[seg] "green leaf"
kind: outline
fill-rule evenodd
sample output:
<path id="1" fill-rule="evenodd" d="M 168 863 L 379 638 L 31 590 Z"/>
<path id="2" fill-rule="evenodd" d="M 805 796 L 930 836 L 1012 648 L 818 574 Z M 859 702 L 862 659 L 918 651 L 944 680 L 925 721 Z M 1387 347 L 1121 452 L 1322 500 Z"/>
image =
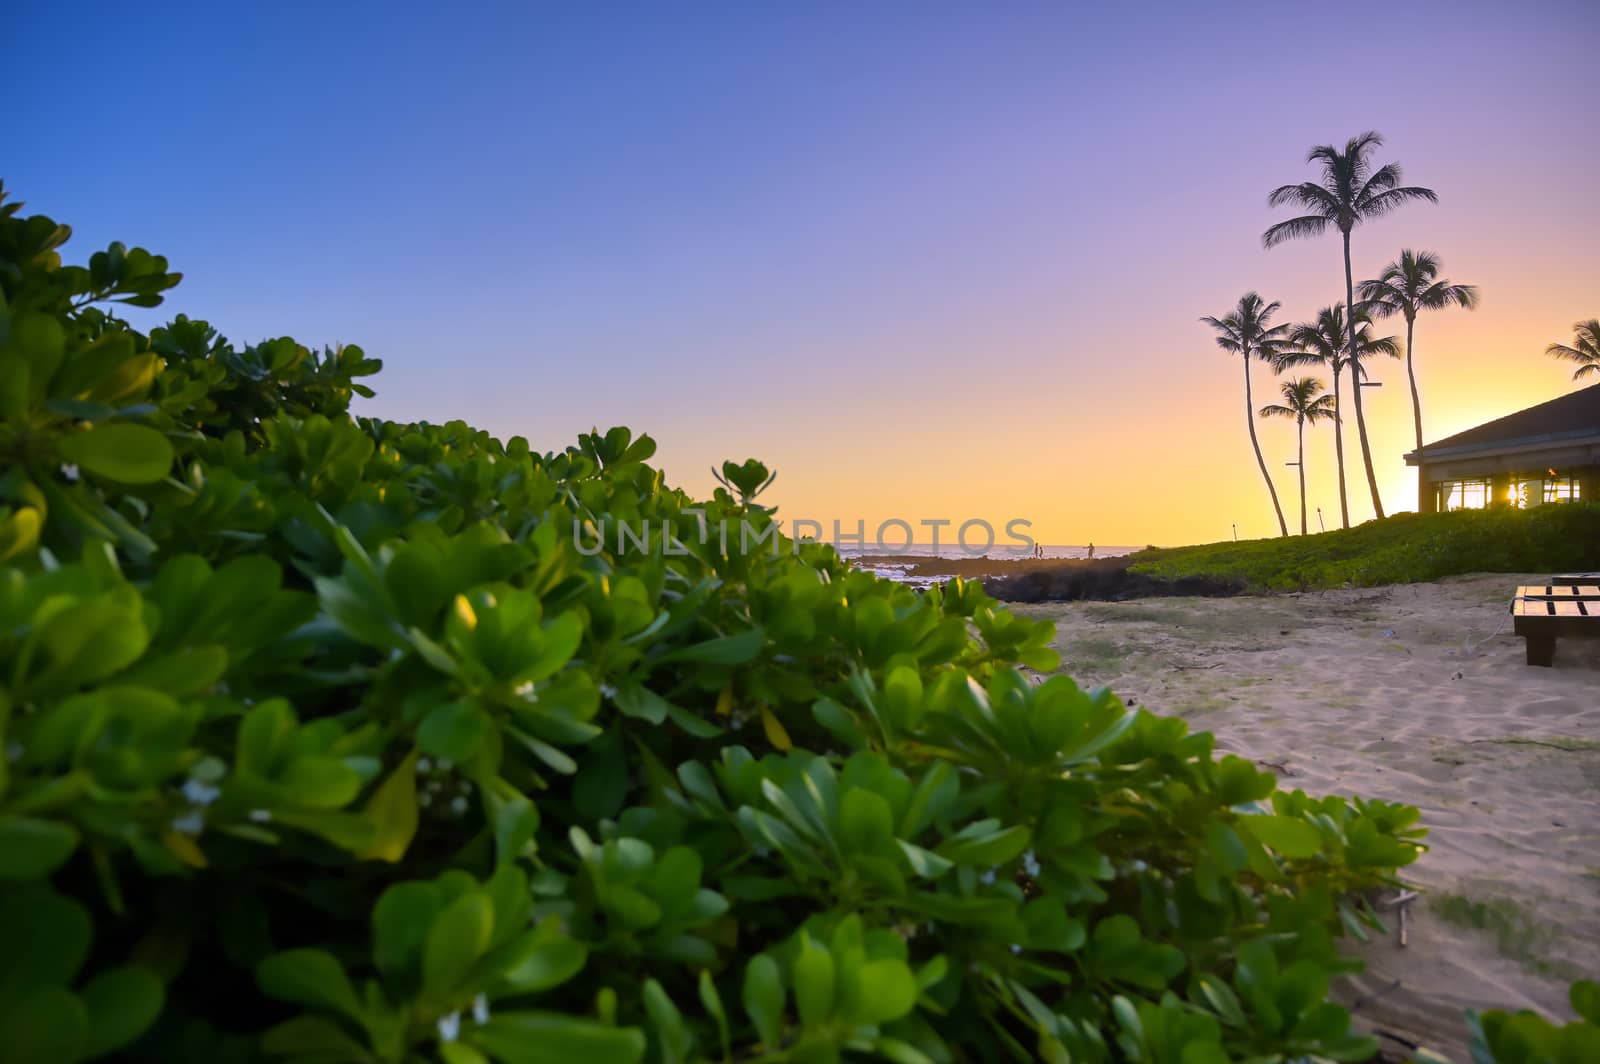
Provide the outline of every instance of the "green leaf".
<path id="1" fill-rule="evenodd" d="M 135 965 L 107 970 L 94 978 L 83 990 L 81 996 L 88 1015 L 88 1035 L 84 1053 L 86 1059 L 101 1056 L 134 1041 L 152 1024 L 162 1008 L 165 992 L 162 982 L 147 969 Z"/>
<path id="2" fill-rule="evenodd" d="M 423 976 L 423 990 L 433 996 L 446 996 L 458 988 L 474 964 L 488 947 L 492 936 L 494 915 L 492 902 L 487 895 L 479 891 L 473 891 L 455 899 L 438 917 L 429 931 L 424 945 Z"/>
<path id="3" fill-rule="evenodd" d="M 862 788 L 855 788 L 846 792 L 840 801 L 839 814 L 840 841 L 848 852 L 880 856 L 893 848 L 893 816 L 888 802 L 878 794 Z"/>
<path id="4" fill-rule="evenodd" d="M 503 982 L 518 994 L 535 993 L 556 987 L 570 980 L 584 967 L 587 957 L 587 947 L 561 930 L 559 918 L 550 917 L 536 929 L 533 949 L 521 957 L 516 966 L 502 974 Z"/>
<path id="5" fill-rule="evenodd" d="M 0 1064 L 39 1064 L 43 1062 L 69 1062 L 81 1059 L 88 1040 L 88 1016 L 86 1008 L 78 997 L 59 987 L 47 987 L 12 1005 L 7 1014 L 5 1036 L 0 1043 Z"/>
<path id="6" fill-rule="evenodd" d="M 758 655 L 765 644 L 765 632 L 758 627 L 733 635 L 720 637 L 672 651 L 660 658 L 661 662 L 683 662 L 729 666 L 743 664 L 753 659 Z"/>
<path id="7" fill-rule="evenodd" d="M 635 1064 L 643 1058 L 647 1043 L 644 1033 L 634 1028 L 620 1028 L 558 1014 L 528 1011 L 524 1012 L 496 1012 L 482 1027 L 465 1027 L 461 1038 L 504 1064 L 573 1064 L 579 1062 L 614 1064 Z"/>
<path id="8" fill-rule="evenodd" d="M 424 753 L 463 764 L 469 761 L 492 726 L 487 714 L 476 702 L 464 699 L 447 703 L 431 710 L 423 719 L 417 733 L 417 743 Z"/>
<path id="9" fill-rule="evenodd" d="M 803 1026 L 818 1027 L 826 1023 L 833 1011 L 835 988 L 834 958 L 828 951 L 813 945 L 805 940 L 793 967 L 793 979 L 797 1010 Z"/>
<path id="10" fill-rule="evenodd" d="M 22 817 L 5 817 L 0 823 L 0 880 L 28 880 L 44 878 L 65 862 L 78 845 L 79 833 L 75 828 L 63 822 Z"/>
<path id="11" fill-rule="evenodd" d="M 1600 1025 L 1600 983 L 1586 979 L 1574 982 L 1570 987 L 1569 996 L 1570 1002 L 1575 1013 L 1591 1024 Z"/>
<path id="12" fill-rule="evenodd" d="M 306 948 L 287 951 L 269 956 L 257 966 L 256 974 L 258 986 L 267 996 L 289 1002 L 338 1012 L 353 1019 L 360 1019 L 362 1010 L 354 990 L 339 962 L 330 954 L 322 950 Z"/>
<path id="13" fill-rule="evenodd" d="M 358 858 L 396 863 L 403 857 L 418 827 L 419 813 L 416 789 L 416 754 L 414 750 L 398 764 L 387 779 L 374 793 L 364 809 L 364 814 L 376 824 L 377 832 L 371 844 L 356 852 Z"/>
<path id="14" fill-rule="evenodd" d="M 862 1022 L 870 1024 L 881 1024 L 897 1019 L 911 1011 L 915 1004 L 918 991 L 915 979 L 909 967 L 902 961 L 891 959 L 869 961 L 861 967 L 857 980 L 856 999 L 852 1002 L 850 1011 Z"/>
<path id="15" fill-rule="evenodd" d="M 162 480 L 171 468 L 174 456 L 171 444 L 159 431 L 143 425 L 119 422 L 96 425 L 87 430 L 64 437 L 58 445 L 58 453 L 64 461 L 74 463 L 87 472 L 126 484 L 144 484 Z"/>
<path id="16" fill-rule="evenodd" d="M 777 964 L 769 955 L 759 954 L 747 964 L 742 999 L 746 1013 L 750 1016 L 762 1044 L 769 1049 L 775 1048 L 781 1040 L 785 994 Z"/>
<path id="17" fill-rule="evenodd" d="M 1259 841 L 1287 858 L 1308 858 L 1320 852 L 1322 845 L 1322 836 L 1315 827 L 1303 820 L 1294 817 L 1281 815 L 1252 815 L 1241 817 L 1238 822 Z"/>

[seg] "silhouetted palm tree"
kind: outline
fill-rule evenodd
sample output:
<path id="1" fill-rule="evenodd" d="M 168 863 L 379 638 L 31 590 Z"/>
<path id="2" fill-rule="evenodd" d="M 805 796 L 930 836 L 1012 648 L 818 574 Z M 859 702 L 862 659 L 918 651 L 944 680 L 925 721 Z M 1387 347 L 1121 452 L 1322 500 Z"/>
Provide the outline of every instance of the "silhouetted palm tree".
<path id="1" fill-rule="evenodd" d="M 1269 321 L 1281 306 L 1278 302 L 1267 303 L 1252 290 L 1241 297 L 1235 309 L 1220 319 L 1206 315 L 1199 320 L 1217 330 L 1216 344 L 1223 350 L 1241 355 L 1245 379 L 1247 423 L 1250 439 L 1260 471 L 1267 485 L 1282 536 L 1288 536 L 1287 527 L 1275 489 L 1262 455 L 1256 432 L 1250 375 L 1251 359 L 1274 362 L 1285 345 L 1286 325 L 1270 326 Z"/>
<path id="2" fill-rule="evenodd" d="M 1600 375 L 1600 318 L 1574 323 L 1574 342 L 1572 346 L 1553 342 L 1546 349 L 1546 354 L 1566 360 L 1580 363 L 1579 368 L 1573 372 L 1573 380 L 1578 380 L 1590 374 Z"/>
<path id="3" fill-rule="evenodd" d="M 1297 464 L 1299 476 L 1301 535 L 1307 534 L 1304 450 L 1303 432 L 1306 424 L 1336 417 L 1332 395 L 1324 393 L 1321 381 L 1310 377 L 1291 379 L 1282 383 L 1280 389 L 1284 403 L 1265 406 L 1259 411 L 1261 417 L 1291 417 L 1295 419 L 1297 430 Z"/>
<path id="4" fill-rule="evenodd" d="M 1354 304 L 1354 285 L 1351 268 L 1350 237 L 1352 229 L 1363 221 L 1383 215 L 1412 200 L 1438 201 L 1435 193 L 1427 188 L 1401 185 L 1401 167 L 1391 162 L 1374 170 L 1368 153 L 1383 142 L 1379 133 L 1369 131 L 1350 139 L 1342 151 L 1332 145 L 1320 145 L 1309 150 L 1306 161 L 1320 163 L 1323 171 L 1321 181 L 1282 185 L 1269 195 L 1269 206 L 1296 205 L 1312 212 L 1271 226 L 1263 234 L 1264 247 L 1270 248 L 1289 239 L 1321 235 L 1330 227 L 1336 227 L 1342 236 L 1347 307 Z M 1353 395 L 1364 464 L 1376 517 L 1384 517 L 1365 426 L 1359 380 Z"/>
<path id="5" fill-rule="evenodd" d="M 1398 260 L 1387 265 L 1377 279 L 1365 281 L 1359 286 L 1365 311 L 1376 319 L 1401 313 L 1406 321 L 1405 355 L 1413 409 L 1416 447 L 1420 449 L 1423 445 L 1420 399 L 1414 372 L 1414 322 L 1419 311 L 1459 306 L 1470 311 L 1477 306 L 1479 297 L 1476 286 L 1452 283 L 1438 278 L 1440 263 L 1438 256 L 1430 252 L 1403 249 Z"/>
<path id="6" fill-rule="evenodd" d="M 1350 527 L 1342 445 L 1341 374 L 1350 364 L 1351 337 L 1348 333 L 1344 305 L 1336 304 L 1320 311 L 1316 321 L 1295 325 L 1289 333 L 1289 345 L 1279 351 L 1274 366 L 1280 372 L 1292 366 L 1317 365 L 1328 367 L 1332 371 L 1336 454 L 1342 526 Z M 1358 381 L 1362 373 L 1361 360 L 1372 355 L 1385 354 L 1398 357 L 1398 346 L 1392 337 L 1373 338 L 1369 321 L 1364 314 L 1357 312 L 1354 342 L 1356 359 L 1352 376 Z"/>

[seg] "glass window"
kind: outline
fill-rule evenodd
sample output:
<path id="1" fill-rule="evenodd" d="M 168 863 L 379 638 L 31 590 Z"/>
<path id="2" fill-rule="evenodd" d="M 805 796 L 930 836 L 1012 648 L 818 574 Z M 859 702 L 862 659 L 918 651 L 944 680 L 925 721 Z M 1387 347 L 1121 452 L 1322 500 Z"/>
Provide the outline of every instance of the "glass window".
<path id="1" fill-rule="evenodd" d="M 1491 498 L 1491 485 L 1488 479 L 1476 479 L 1442 482 L 1436 484 L 1440 511 L 1484 508 L 1488 506 Z"/>
<path id="2" fill-rule="evenodd" d="M 1577 478 L 1570 476 L 1547 479 L 1543 481 L 1543 502 L 1547 503 L 1576 501 L 1580 498 L 1580 489 Z"/>

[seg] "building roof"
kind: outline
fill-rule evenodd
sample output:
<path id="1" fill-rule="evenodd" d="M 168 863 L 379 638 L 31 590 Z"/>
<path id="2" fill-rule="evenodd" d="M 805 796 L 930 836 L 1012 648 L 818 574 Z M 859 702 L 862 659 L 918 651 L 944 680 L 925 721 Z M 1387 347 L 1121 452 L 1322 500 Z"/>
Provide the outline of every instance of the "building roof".
<path id="1" fill-rule="evenodd" d="M 1600 435 L 1600 385 L 1595 385 L 1505 416 L 1426 445 L 1406 456 L 1411 465 L 1416 457 L 1432 458 L 1454 453 L 1490 451 L 1515 445 Z"/>

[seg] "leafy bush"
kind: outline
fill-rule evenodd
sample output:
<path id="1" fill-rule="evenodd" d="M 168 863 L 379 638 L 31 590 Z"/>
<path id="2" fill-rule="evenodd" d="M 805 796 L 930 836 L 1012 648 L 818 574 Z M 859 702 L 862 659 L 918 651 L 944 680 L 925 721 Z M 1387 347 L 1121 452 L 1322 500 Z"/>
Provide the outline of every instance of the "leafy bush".
<path id="1" fill-rule="evenodd" d="M 1493 1010 L 1480 1014 L 1468 1013 L 1473 1035 L 1471 1050 L 1475 1064 L 1584 1064 L 1600 1055 L 1600 984 L 1585 979 L 1572 984 L 1569 997 L 1578 1020 L 1558 1027 L 1531 1011 L 1523 1010 L 1515 1013 Z"/>
<path id="2" fill-rule="evenodd" d="M 1330 977 L 1349 968 L 1335 941 L 1373 918 L 1360 899 L 1420 852 L 1415 808 L 1276 790 L 1274 778 L 1175 721 L 1127 711 L 1112 693 L 1027 675 L 1056 668 L 1048 626 L 1018 618 L 960 580 L 925 595 L 855 570 L 823 545 L 742 541 L 777 529 L 756 496 L 771 477 L 757 462 L 724 465 L 725 486 L 703 502 L 662 484 L 650 440 L 617 428 L 548 454 L 456 424 L 402 425 L 349 417 L 346 405 L 378 365 L 353 347 L 318 356 L 286 339 L 237 350 L 197 320 L 141 334 L 101 305 L 154 306 L 177 279 L 158 256 L 114 246 L 82 269 L 60 265 L 65 226 L 0 213 L 0 537 L 7 565 L 0 574 L 0 895 L 0 1060 L 303 1061 L 822 1061 L 850 1055 L 899 1061 L 1361 1059 L 1375 1048 L 1326 997 Z M 648 551 L 618 536 L 647 526 L 657 533 Z"/>
<path id="3" fill-rule="evenodd" d="M 1148 548 L 1128 557 L 1130 571 L 1170 580 L 1193 578 L 1241 582 L 1256 590 L 1320 589 L 1352 584 L 1359 586 L 1426 581 L 1472 572 L 1554 573 L 1600 569 L 1600 503 L 1547 505 L 1525 511 L 1506 507 L 1420 515 L 1405 513 L 1341 530 L 1312 535 L 1173 548 Z"/>

